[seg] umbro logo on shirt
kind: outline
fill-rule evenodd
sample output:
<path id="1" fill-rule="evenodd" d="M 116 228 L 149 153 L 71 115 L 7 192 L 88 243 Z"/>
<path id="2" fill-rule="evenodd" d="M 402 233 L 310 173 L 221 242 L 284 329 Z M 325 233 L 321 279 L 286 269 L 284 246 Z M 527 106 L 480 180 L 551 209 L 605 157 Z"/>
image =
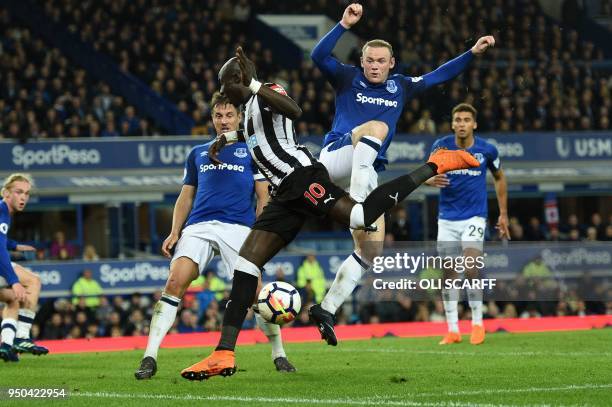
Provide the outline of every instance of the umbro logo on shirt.
<path id="1" fill-rule="evenodd" d="M 208 151 L 204 151 L 200 153 L 201 158 L 202 157 L 206 157 L 208 155 Z"/>

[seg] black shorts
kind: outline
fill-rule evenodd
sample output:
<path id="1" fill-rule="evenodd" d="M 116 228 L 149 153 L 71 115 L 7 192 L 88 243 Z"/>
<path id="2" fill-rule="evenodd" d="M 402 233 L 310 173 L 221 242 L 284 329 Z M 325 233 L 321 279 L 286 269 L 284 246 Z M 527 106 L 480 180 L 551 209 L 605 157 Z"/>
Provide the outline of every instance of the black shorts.
<path id="1" fill-rule="evenodd" d="M 332 182 L 326 169 L 321 163 L 297 169 L 283 180 L 277 192 L 264 209 L 252 228 L 254 230 L 262 230 L 280 235 L 287 244 L 293 240 L 302 227 L 307 216 L 326 217 L 337 201 L 348 194 Z"/>

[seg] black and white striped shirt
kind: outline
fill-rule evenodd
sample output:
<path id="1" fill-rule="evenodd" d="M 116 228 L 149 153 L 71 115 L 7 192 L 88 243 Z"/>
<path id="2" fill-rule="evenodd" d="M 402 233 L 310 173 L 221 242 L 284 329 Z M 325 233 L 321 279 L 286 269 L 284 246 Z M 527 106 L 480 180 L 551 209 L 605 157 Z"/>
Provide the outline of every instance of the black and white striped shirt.
<path id="1" fill-rule="evenodd" d="M 274 113 L 260 97 L 253 95 L 245 105 L 245 119 L 244 127 L 246 131 L 246 139 L 248 147 L 254 160 L 260 171 L 274 187 L 278 187 L 284 179 L 296 169 L 314 165 L 317 161 L 305 146 L 298 144 L 292 120 L 278 113 Z M 271 88 L 280 93 L 286 95 L 284 89 L 278 85 L 272 84 Z"/>

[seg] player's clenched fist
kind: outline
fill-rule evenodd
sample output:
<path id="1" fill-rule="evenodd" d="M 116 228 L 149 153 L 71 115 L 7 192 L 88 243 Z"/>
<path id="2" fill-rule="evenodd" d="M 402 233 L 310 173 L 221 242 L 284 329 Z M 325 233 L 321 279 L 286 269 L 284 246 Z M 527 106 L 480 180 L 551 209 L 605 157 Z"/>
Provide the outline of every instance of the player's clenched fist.
<path id="1" fill-rule="evenodd" d="M 363 8 L 361 4 L 353 3 L 348 6 L 345 10 L 340 23 L 344 28 L 348 29 L 350 28 L 359 21 L 363 13 Z"/>
<path id="2" fill-rule="evenodd" d="M 495 45 L 495 40 L 493 36 L 485 36 L 480 38 L 479 38 L 476 43 L 472 48 L 471 50 L 473 54 L 478 55 L 483 53 L 490 47 L 494 47 Z"/>

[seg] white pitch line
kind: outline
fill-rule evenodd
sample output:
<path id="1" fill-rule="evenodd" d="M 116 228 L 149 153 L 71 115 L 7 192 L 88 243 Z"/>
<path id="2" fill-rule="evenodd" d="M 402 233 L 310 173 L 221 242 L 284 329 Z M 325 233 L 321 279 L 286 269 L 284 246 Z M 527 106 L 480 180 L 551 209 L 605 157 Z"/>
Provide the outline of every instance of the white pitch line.
<path id="1" fill-rule="evenodd" d="M 580 357 L 584 356 L 603 357 L 612 357 L 612 352 L 582 352 L 578 351 L 574 352 L 545 352 L 537 351 L 515 352 L 494 352 L 458 351 L 424 350 L 398 349 L 389 348 L 375 349 L 365 349 L 353 348 L 351 349 L 343 348 L 335 349 L 332 352 L 357 352 L 380 353 L 397 353 L 441 355 L 456 356 L 524 356 L 528 357 L 535 356 L 557 356 L 564 357 L 573 356 Z M 291 349 L 292 353 L 302 351 L 298 349 Z"/>
<path id="2" fill-rule="evenodd" d="M 608 389 L 612 388 L 612 383 L 607 384 L 594 384 L 572 385 L 552 387 L 535 387 L 511 389 L 498 389 L 476 390 L 454 391 L 439 393 L 428 393 L 414 394 L 413 397 L 438 397 L 441 395 L 452 397 L 453 396 L 471 396 L 478 395 L 499 394 L 522 393 L 550 392 L 561 391 L 589 390 Z"/>
<path id="3" fill-rule="evenodd" d="M 450 401 L 446 402 L 426 402 L 391 400 L 387 398 L 377 399 L 368 398 L 362 399 L 351 398 L 337 399 L 323 399 L 301 398 L 279 397 L 280 398 L 268 397 L 228 396 L 205 396 L 183 395 L 157 394 L 145 394 L 102 392 L 71 392 L 70 396 L 82 397 L 86 398 L 127 399 L 167 400 L 188 401 L 211 401 L 234 402 L 253 403 L 257 402 L 264 403 L 279 403 L 337 405 L 392 406 L 407 407 L 521 407 L 516 405 L 483 403 L 461 402 Z M 549 405 L 531 405 L 542 407 Z"/>

